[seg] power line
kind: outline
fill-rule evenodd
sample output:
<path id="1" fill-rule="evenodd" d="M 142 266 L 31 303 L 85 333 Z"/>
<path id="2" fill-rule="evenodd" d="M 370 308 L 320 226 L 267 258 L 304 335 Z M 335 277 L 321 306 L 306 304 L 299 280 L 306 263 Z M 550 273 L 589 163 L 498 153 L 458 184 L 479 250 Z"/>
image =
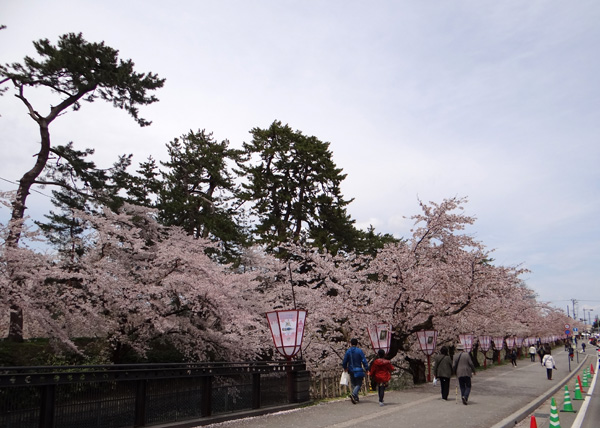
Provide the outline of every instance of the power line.
<path id="1" fill-rule="evenodd" d="M 44 193 L 33 188 L 29 189 L 33 192 L 37 193 L 46 197 L 52 199 L 52 197 Z M 0 180 L 13 184 L 18 186 L 19 184 L 20 183 L 1 177 L 0 176 Z"/>

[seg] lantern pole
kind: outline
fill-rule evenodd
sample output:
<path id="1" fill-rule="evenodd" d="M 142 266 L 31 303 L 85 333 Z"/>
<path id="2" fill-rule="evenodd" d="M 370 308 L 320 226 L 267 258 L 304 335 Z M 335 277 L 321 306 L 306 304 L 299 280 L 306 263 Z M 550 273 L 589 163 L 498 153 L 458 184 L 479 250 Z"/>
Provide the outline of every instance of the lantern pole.
<path id="1" fill-rule="evenodd" d="M 416 332 L 419 342 L 422 351 L 426 354 L 427 358 L 428 371 L 427 378 L 427 382 L 431 382 L 431 364 L 430 357 L 433 353 L 435 349 L 437 336 L 438 332 L 435 330 L 422 330 Z"/>

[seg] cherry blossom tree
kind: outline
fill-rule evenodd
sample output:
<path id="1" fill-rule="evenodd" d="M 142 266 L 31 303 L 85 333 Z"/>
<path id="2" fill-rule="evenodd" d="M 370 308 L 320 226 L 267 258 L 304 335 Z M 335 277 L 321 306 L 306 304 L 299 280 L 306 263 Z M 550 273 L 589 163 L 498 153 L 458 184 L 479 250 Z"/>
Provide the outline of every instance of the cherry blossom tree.
<path id="1" fill-rule="evenodd" d="M 462 213 L 466 198 L 452 198 L 439 203 L 421 204 L 423 213 L 412 217 L 415 223 L 412 237 L 402 242 L 388 245 L 373 258 L 351 254 L 333 256 L 302 247 L 287 247 L 291 255 L 287 263 L 288 275 L 278 274 L 286 283 L 273 281 L 277 286 L 288 288 L 294 284 L 297 305 L 308 310 L 310 315 L 304 356 L 317 366 L 330 366 L 337 364 L 351 337 L 361 337 L 364 345 L 369 344 L 366 331 L 368 326 L 381 322 L 391 322 L 394 332 L 389 355 L 413 372 L 416 381 L 423 375 L 423 357 L 415 337 L 417 330 L 434 329 L 439 331 L 441 341 L 453 344 L 458 340 L 458 333 L 465 333 L 481 328 L 500 330 L 502 335 L 513 334 L 523 321 L 520 311 L 530 309 L 536 313 L 532 292 L 524 286 L 520 276 L 527 271 L 517 266 L 496 266 L 491 257 L 491 251 L 463 231 L 476 220 Z"/>
<path id="2" fill-rule="evenodd" d="M 35 315 L 35 331 L 56 337 L 69 344 L 69 337 L 89 335 L 107 338 L 112 345 L 114 362 L 118 362 L 129 348 L 143 354 L 152 340 L 167 340 L 191 360 L 206 361 L 262 358 L 275 358 L 265 315 L 268 310 L 295 308 L 308 310 L 302 356 L 312 370 L 338 367 L 350 338 L 358 336 L 369 354 L 368 327 L 379 322 L 392 323 L 393 335 L 390 355 L 396 364 L 411 372 L 416 382 L 424 379 L 424 358 L 414 334 L 421 329 L 437 329 L 439 343 L 451 346 L 457 342 L 459 333 L 486 334 L 503 337 L 513 335 L 544 337 L 559 334 L 567 320 L 563 312 L 539 302 L 521 278 L 525 270 L 517 266 L 499 266 L 493 263 L 490 251 L 463 231 L 475 220 L 461 212 L 466 200 L 454 198 L 435 204 L 422 204 L 423 213 L 413 217 L 415 224 L 412 236 L 405 241 L 388 244 L 375 255 L 340 253 L 335 255 L 295 243 L 279 247 L 286 256 L 269 254 L 266 249 L 258 246 L 245 249 L 236 268 L 219 264 L 206 255 L 206 249 L 215 243 L 190 236 L 182 228 L 161 226 L 155 219 L 157 213 L 147 208 L 125 204 L 119 212 L 106 208 L 101 213 L 79 212 L 77 217 L 90 233 L 85 234 L 87 252 L 67 269 L 57 260 L 24 247 L 0 246 L 0 289 L 5 307 L 18 300 Z M 16 276 L 25 287 L 15 287 L 11 279 Z"/>

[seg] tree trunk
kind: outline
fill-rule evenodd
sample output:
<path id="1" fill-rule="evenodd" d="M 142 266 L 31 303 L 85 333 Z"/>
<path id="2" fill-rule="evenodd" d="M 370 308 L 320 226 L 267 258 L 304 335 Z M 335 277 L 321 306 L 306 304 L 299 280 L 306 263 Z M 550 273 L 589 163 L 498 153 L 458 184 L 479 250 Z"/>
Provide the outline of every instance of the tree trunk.
<path id="1" fill-rule="evenodd" d="M 9 330 L 7 340 L 11 342 L 23 342 L 23 311 L 21 307 L 17 305 L 10 305 L 10 319 Z"/>
<path id="2" fill-rule="evenodd" d="M 22 232 L 24 216 L 27 198 L 30 193 L 31 187 L 44 168 L 49 157 L 50 149 L 50 138 L 48 126 L 48 122 L 42 117 L 35 121 L 39 124 L 41 140 L 41 146 L 34 167 L 29 171 L 24 174 L 20 181 L 15 200 L 12 205 L 12 213 L 9 225 L 9 232 L 6 242 L 7 248 L 17 249 Z M 23 338 L 24 316 L 22 308 L 18 302 L 12 302 L 10 308 L 9 332 L 7 340 L 15 342 L 22 342 Z M 14 272 L 11 272 L 11 281 L 18 284 L 20 280 L 15 277 Z"/>

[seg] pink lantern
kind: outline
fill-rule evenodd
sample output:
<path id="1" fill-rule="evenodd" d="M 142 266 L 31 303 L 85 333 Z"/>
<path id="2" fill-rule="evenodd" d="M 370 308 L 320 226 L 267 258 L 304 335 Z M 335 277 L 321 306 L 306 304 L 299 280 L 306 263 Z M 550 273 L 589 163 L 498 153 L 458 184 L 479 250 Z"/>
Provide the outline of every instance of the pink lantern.
<path id="1" fill-rule="evenodd" d="M 479 347 L 480 347 L 482 351 L 486 352 L 489 351 L 491 343 L 491 337 L 489 336 L 479 336 Z"/>
<path id="2" fill-rule="evenodd" d="M 512 350 L 514 348 L 515 344 L 515 338 L 513 337 L 508 337 L 507 336 L 506 341 L 507 348 Z"/>
<path id="3" fill-rule="evenodd" d="M 489 351 L 491 343 L 491 337 L 486 335 L 484 336 L 479 336 L 479 347 L 482 351 L 484 355 L 484 367 L 488 366 L 487 365 L 487 354 L 486 356 L 487 351 Z"/>
<path id="4" fill-rule="evenodd" d="M 307 310 L 281 310 L 266 313 L 274 344 L 279 353 L 289 360 L 301 350 L 305 322 Z"/>
<path id="5" fill-rule="evenodd" d="M 517 348 L 518 354 L 520 356 L 522 351 L 522 347 L 524 342 L 524 338 L 520 337 L 516 337 L 515 339 L 515 343 Z"/>
<path id="6" fill-rule="evenodd" d="M 473 335 L 471 334 L 460 334 L 459 337 L 460 342 L 463 346 L 466 352 L 471 352 L 473 345 Z"/>
<path id="7" fill-rule="evenodd" d="M 427 356 L 428 370 L 427 381 L 430 382 L 431 380 L 431 366 L 430 357 L 435 350 L 437 336 L 438 332 L 434 330 L 421 330 L 416 333 L 418 338 L 421 349 Z"/>
<path id="8" fill-rule="evenodd" d="M 391 324 L 382 323 L 376 325 L 372 327 L 368 327 L 368 331 L 374 352 L 377 353 L 379 349 L 383 349 L 386 354 L 389 352 L 392 332 L 391 329 Z"/>
<path id="9" fill-rule="evenodd" d="M 503 348 L 504 337 L 493 337 L 492 339 L 493 341 L 494 349 L 498 351 L 501 351 Z M 502 363 L 501 362 L 500 352 L 498 352 L 498 364 Z"/>
<path id="10" fill-rule="evenodd" d="M 492 338 L 493 342 L 493 345 L 495 350 L 502 350 L 504 345 L 504 338 L 502 337 L 494 337 Z"/>

